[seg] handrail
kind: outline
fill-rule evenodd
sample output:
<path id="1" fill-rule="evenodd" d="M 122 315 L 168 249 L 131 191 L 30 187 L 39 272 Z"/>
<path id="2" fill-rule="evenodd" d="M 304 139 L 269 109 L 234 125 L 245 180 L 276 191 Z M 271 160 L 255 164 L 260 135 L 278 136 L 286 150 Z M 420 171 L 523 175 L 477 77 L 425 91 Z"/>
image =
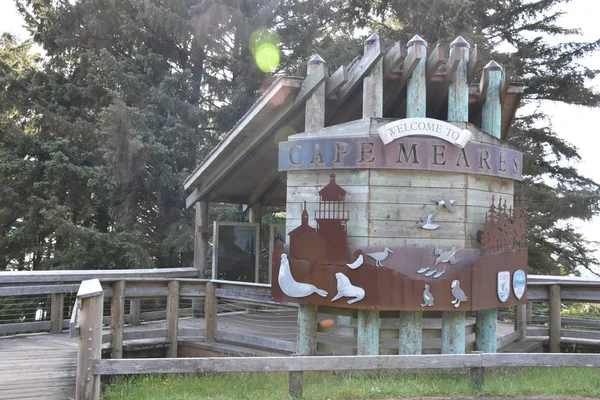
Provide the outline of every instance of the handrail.
<path id="1" fill-rule="evenodd" d="M 140 276 L 145 277 L 181 278 L 188 277 L 192 278 L 197 277 L 199 273 L 197 269 L 193 268 L 164 268 L 162 269 L 128 269 L 106 270 L 64 270 L 42 271 L 6 271 L 0 272 L 0 281 L 2 285 L 18 283 L 40 283 L 79 282 L 90 279 L 109 280 L 119 280 L 135 278 Z"/>

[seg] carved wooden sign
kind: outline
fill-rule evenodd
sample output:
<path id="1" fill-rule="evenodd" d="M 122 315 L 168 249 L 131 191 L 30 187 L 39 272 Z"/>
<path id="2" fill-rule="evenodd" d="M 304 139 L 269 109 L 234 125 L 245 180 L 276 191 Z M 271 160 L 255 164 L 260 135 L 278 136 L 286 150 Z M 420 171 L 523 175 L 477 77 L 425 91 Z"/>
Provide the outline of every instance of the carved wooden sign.
<path id="1" fill-rule="evenodd" d="M 409 118 L 398 120 L 387 124 L 377 129 L 377 131 L 383 143 L 387 145 L 397 139 L 408 136 L 419 135 L 432 136 L 449 142 L 461 148 L 465 147 L 471 136 L 471 132 L 467 129 L 461 129 L 451 124 L 444 121 L 428 118 Z"/>
<path id="2" fill-rule="evenodd" d="M 414 138 L 410 137 L 397 140 L 385 146 L 379 137 L 361 137 L 359 138 L 331 138 L 309 139 L 281 142 L 279 146 L 279 171 L 333 169 L 378 169 L 417 170 L 451 172 L 486 175 L 522 181 L 523 154 L 519 152 L 505 147 L 476 143 L 469 143 L 462 149 L 440 139 Z"/>

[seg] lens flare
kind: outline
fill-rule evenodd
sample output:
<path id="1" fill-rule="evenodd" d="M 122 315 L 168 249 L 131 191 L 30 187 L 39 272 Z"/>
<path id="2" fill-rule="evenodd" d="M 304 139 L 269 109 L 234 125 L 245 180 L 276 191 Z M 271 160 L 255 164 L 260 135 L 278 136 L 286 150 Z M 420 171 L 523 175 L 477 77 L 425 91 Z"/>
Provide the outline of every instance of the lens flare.
<path id="1" fill-rule="evenodd" d="M 259 45 L 255 53 L 255 61 L 260 70 L 264 72 L 273 72 L 278 66 L 280 61 L 280 57 L 278 48 L 274 45 L 270 43 L 264 43 Z"/>

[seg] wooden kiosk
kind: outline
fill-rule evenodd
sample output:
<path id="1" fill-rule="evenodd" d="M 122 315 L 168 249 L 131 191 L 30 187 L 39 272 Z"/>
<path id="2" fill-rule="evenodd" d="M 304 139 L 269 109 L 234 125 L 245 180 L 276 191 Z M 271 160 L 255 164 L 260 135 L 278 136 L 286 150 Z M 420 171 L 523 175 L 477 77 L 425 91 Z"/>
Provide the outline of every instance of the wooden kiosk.
<path id="1" fill-rule="evenodd" d="M 509 83 L 500 66 L 492 61 L 481 70 L 476 50 L 460 37 L 450 44 L 448 53 L 441 43 L 427 54 L 427 43 L 417 35 L 405 45 L 397 43 L 385 54 L 376 34 L 366 40 L 364 56 L 349 68 L 342 67 L 330 76 L 325 62 L 318 55 L 309 60 L 306 79 L 280 78 L 271 86 L 225 140 L 186 181 L 186 189 L 194 188 L 187 205 L 197 204 L 197 260 L 200 265 L 206 246 L 201 227 L 205 225 L 207 201 L 237 202 L 251 205 L 250 222 L 257 222 L 262 204 L 285 204 L 289 247 L 276 246 L 272 259 L 272 299 L 299 305 L 297 354 L 308 355 L 315 353 L 318 312 L 337 315 L 341 325 L 356 317 L 357 354 L 379 354 L 380 313 L 396 315 L 399 322 L 398 353 L 420 355 L 422 348 L 423 310 L 442 313 L 441 353 L 465 353 L 465 312 L 476 311 L 476 350 L 495 353 L 497 308 L 525 303 L 526 250 L 522 249 L 524 240 L 523 209 L 513 207 L 514 181 L 522 179 L 522 154 L 507 147 L 504 142 L 523 88 Z"/>

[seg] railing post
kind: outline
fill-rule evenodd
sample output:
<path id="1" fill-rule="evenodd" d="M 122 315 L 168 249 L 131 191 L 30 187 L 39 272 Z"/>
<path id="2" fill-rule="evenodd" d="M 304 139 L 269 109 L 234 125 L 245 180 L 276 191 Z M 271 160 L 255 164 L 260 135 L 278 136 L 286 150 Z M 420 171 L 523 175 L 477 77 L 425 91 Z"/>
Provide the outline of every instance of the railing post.
<path id="1" fill-rule="evenodd" d="M 483 388 L 485 376 L 485 370 L 481 362 L 481 365 L 476 367 L 471 367 L 469 370 L 469 375 L 470 381 L 473 386 L 476 390 L 481 391 Z M 482 353 L 478 351 L 474 351 L 473 354 L 480 354 L 480 358 Z"/>
<path id="2" fill-rule="evenodd" d="M 180 286 L 178 281 L 173 280 L 169 282 L 168 287 L 167 310 L 167 341 L 171 344 L 167 351 L 167 358 L 177 358 L 178 342 L 178 329 L 179 307 L 179 299 L 180 295 L 179 290 Z"/>
<path id="3" fill-rule="evenodd" d="M 214 342 L 216 337 L 217 323 L 217 307 L 216 288 L 216 284 L 212 282 L 207 282 L 205 288 L 205 342 Z"/>
<path id="4" fill-rule="evenodd" d="M 522 342 L 526 341 L 527 335 L 526 330 L 527 332 L 527 304 L 523 304 L 516 307 L 515 318 L 515 331 L 519 332 L 519 336 L 518 341 Z"/>
<path id="5" fill-rule="evenodd" d="M 551 285 L 548 290 L 549 308 L 549 351 L 552 353 L 560 353 L 561 331 L 561 289 L 559 285 Z"/>
<path id="6" fill-rule="evenodd" d="M 124 313 L 125 283 L 126 282 L 122 280 L 113 283 L 113 294 L 111 302 L 111 316 L 110 320 L 111 342 L 111 358 L 116 359 L 123 358 L 123 335 Z"/>
<path id="7" fill-rule="evenodd" d="M 104 297 L 102 288 L 98 279 L 82 281 L 77 296 L 81 303 L 81 308 L 76 319 L 76 323 L 79 327 L 78 352 L 76 386 L 76 391 L 75 400 L 100 400 L 100 376 L 92 374 L 92 367 L 93 361 L 101 359 L 102 332 L 103 310 L 103 303 Z"/>
<path id="8" fill-rule="evenodd" d="M 50 333 L 61 333 L 63 326 L 63 320 L 64 298 L 64 293 L 53 293 L 51 296 L 51 324 Z"/>
<path id="9" fill-rule="evenodd" d="M 298 399 L 302 397 L 303 391 L 303 371 L 290 371 L 288 375 L 288 384 L 289 388 L 288 392 L 291 398 Z"/>
<path id="10" fill-rule="evenodd" d="M 141 300 L 135 299 L 131 299 L 130 302 L 130 318 L 129 325 L 133 326 L 135 325 L 139 325 L 141 321 Z"/>

